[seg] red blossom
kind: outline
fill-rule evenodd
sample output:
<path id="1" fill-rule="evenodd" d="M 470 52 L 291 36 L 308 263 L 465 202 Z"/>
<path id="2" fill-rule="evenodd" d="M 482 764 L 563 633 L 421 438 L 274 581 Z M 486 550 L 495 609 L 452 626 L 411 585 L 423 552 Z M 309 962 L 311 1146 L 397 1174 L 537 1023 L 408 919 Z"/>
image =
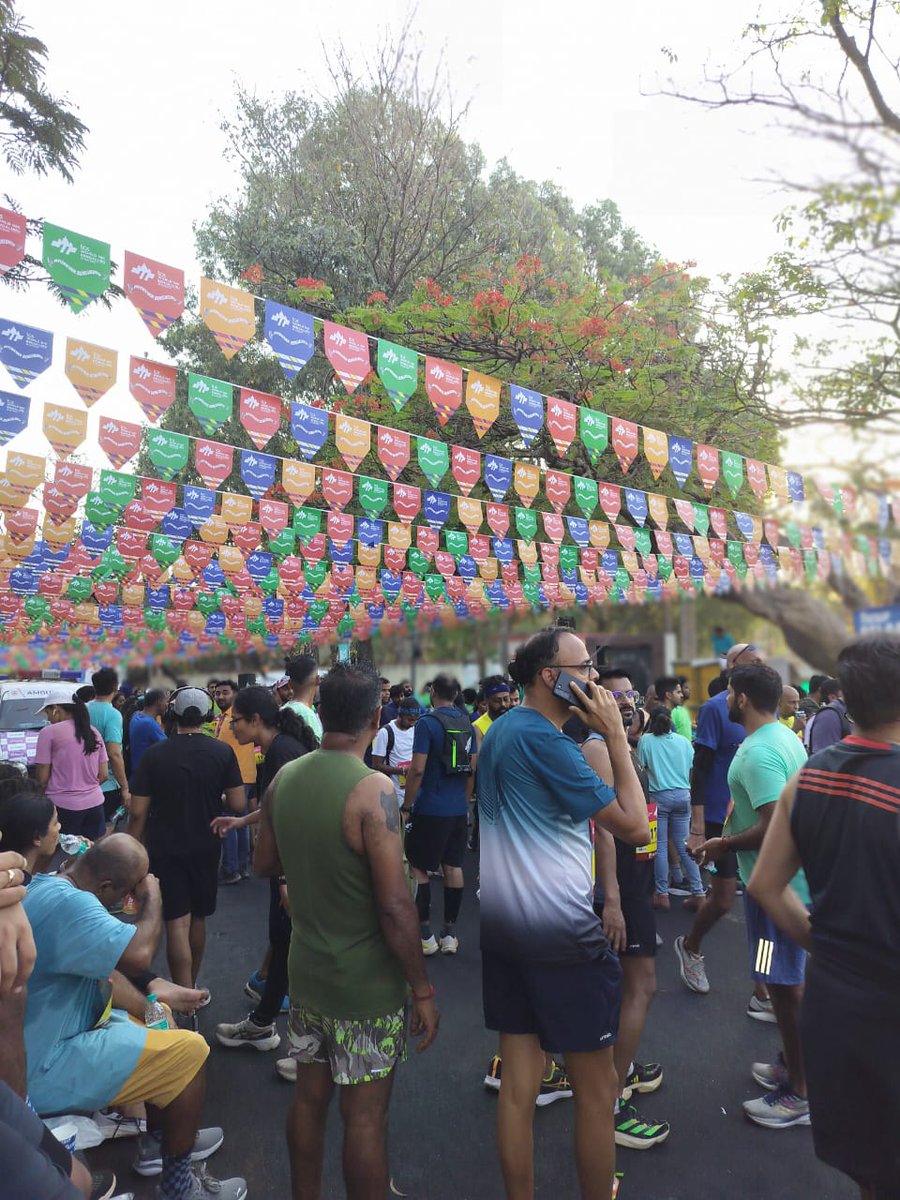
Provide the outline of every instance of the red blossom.
<path id="1" fill-rule="evenodd" d="M 260 264 L 253 264 L 244 271 L 241 275 L 241 279 L 246 281 L 257 287 L 263 280 L 263 270 Z"/>
<path id="2" fill-rule="evenodd" d="M 624 373 L 625 367 L 621 360 L 616 357 L 612 357 L 609 361 L 610 369 L 618 373 Z"/>
<path id="3" fill-rule="evenodd" d="M 316 291 L 326 287 L 325 282 L 310 276 L 311 277 L 298 277 L 294 282 L 295 286 L 301 290 Z"/>
<path id="4" fill-rule="evenodd" d="M 373 305 L 377 303 L 384 304 L 388 303 L 388 296 L 382 291 L 375 290 L 367 298 L 367 305 Z"/>

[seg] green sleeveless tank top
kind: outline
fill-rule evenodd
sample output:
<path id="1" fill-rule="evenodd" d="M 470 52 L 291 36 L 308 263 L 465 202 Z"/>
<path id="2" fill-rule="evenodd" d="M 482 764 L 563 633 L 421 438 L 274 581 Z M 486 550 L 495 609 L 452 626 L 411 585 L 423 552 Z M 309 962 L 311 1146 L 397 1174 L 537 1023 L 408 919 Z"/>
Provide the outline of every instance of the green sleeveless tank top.
<path id="1" fill-rule="evenodd" d="M 407 993 L 406 981 L 381 932 L 368 863 L 347 846 L 343 832 L 343 815 L 348 794 L 370 771 L 361 760 L 349 754 L 319 749 L 283 766 L 273 794 L 273 829 L 290 896 L 292 923 L 289 972 L 291 1002 L 332 1018 L 363 1019 L 386 1015 L 403 1007 Z"/>

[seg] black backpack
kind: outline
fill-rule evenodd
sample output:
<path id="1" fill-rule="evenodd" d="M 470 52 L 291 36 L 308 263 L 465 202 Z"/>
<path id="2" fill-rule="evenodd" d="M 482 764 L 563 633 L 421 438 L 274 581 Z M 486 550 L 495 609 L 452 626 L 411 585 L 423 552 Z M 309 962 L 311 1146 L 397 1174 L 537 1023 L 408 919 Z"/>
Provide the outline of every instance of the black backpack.
<path id="1" fill-rule="evenodd" d="M 455 710 L 444 708 L 437 708 L 426 714 L 438 720 L 444 731 L 444 743 L 442 748 L 440 761 L 445 774 L 452 776 L 470 774 L 472 769 L 469 746 L 473 737 L 473 727 L 468 716 Z"/>

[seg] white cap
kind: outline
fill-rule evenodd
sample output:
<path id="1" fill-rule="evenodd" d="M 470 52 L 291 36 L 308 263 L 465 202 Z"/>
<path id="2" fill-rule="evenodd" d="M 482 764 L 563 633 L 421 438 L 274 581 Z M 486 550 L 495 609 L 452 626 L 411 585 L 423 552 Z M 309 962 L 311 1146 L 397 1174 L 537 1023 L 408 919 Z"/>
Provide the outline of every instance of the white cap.
<path id="1" fill-rule="evenodd" d="M 38 712 L 43 712 L 49 707 L 55 705 L 70 705 L 74 703 L 74 693 L 79 690 L 81 685 L 75 684 L 67 684 L 63 683 L 54 685 L 49 691 L 48 695 Z"/>
<path id="2" fill-rule="evenodd" d="M 175 714 L 179 716 L 184 715 L 189 708 L 197 708 L 204 720 L 212 705 L 209 693 L 202 689 L 193 687 L 185 687 L 176 692 L 172 701 L 172 707 Z"/>

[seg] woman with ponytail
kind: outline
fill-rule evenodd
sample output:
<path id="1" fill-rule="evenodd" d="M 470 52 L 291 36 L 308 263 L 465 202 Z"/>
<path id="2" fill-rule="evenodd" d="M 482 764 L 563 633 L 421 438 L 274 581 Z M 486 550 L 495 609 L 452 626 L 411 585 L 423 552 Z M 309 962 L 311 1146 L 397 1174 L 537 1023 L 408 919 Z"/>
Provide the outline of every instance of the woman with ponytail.
<path id="1" fill-rule="evenodd" d="M 102 837 L 106 830 L 101 784 L 108 778 L 108 756 L 103 739 L 91 724 L 89 712 L 84 702 L 71 687 L 61 685 L 54 688 L 41 710 L 47 714 L 49 724 L 42 729 L 38 737 L 35 764 L 35 777 L 56 806 L 62 833 L 80 835 L 92 840 Z"/>
<path id="2" fill-rule="evenodd" d="M 249 1044 L 262 1051 L 276 1048 L 281 1043 L 275 1024 L 276 1015 L 286 1010 L 288 983 L 288 955 L 291 933 L 288 895 L 283 879 L 270 879 L 269 947 L 265 977 L 256 970 L 248 981 L 245 990 L 257 1003 L 256 1007 L 245 1019 L 235 1023 L 222 1023 L 217 1026 L 216 1038 L 224 1046 L 235 1047 Z M 318 740 L 307 722 L 290 707 L 279 708 L 278 701 L 269 688 L 254 686 L 237 691 L 231 709 L 232 732 L 237 742 L 259 745 L 264 755 L 258 774 L 259 794 L 262 798 L 281 767 L 318 747 Z M 259 823 L 261 813 L 259 809 L 241 817 L 217 817 L 211 826 L 223 836 L 229 830 Z"/>

